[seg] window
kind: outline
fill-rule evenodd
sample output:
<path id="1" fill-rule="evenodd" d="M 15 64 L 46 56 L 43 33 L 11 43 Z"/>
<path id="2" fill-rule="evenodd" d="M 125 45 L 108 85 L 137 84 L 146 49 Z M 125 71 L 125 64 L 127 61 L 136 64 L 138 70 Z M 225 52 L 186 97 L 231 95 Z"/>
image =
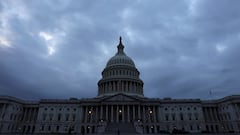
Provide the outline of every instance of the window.
<path id="1" fill-rule="evenodd" d="M 168 121 L 168 114 L 165 115 L 165 120 Z"/>
<path id="2" fill-rule="evenodd" d="M 175 114 L 172 114 L 172 120 L 175 121 Z"/>
<path id="3" fill-rule="evenodd" d="M 61 114 L 59 112 L 58 117 L 58 121 L 62 120 L 61 119 Z"/>
<path id="4" fill-rule="evenodd" d="M 198 113 L 193 114 L 195 115 L 195 120 L 196 120 L 200 119 L 198 117 Z"/>
<path id="5" fill-rule="evenodd" d="M 43 114 L 43 121 L 45 121 L 47 116 L 46 114 Z"/>
<path id="6" fill-rule="evenodd" d="M 51 131 L 51 126 L 48 126 L 48 131 Z"/>
<path id="7" fill-rule="evenodd" d="M 166 111 L 169 109 L 165 108 L 165 112 Z"/>
<path id="8" fill-rule="evenodd" d="M 41 129 L 43 132 L 44 128 L 44 125 L 42 125 Z"/>
<path id="9" fill-rule="evenodd" d="M 191 119 L 192 114 L 190 112 L 188 115 L 189 120 L 192 120 L 192 117 Z"/>
<path id="10" fill-rule="evenodd" d="M 66 114 L 66 121 L 70 120 L 69 119 L 69 114 Z"/>
<path id="11" fill-rule="evenodd" d="M 76 117 L 75 113 L 74 115 L 73 113 L 72 116 L 73 121 L 75 121 Z"/>
<path id="12" fill-rule="evenodd" d="M 56 129 L 56 131 L 59 131 L 59 126 L 57 126 Z"/>
<path id="13" fill-rule="evenodd" d="M 10 120 L 12 120 L 13 116 L 13 114 L 10 115 Z"/>
<path id="14" fill-rule="evenodd" d="M 231 120 L 231 116 L 229 112 L 227 113 L 229 120 Z"/>
<path id="15" fill-rule="evenodd" d="M 191 124 L 190 126 L 190 130 L 193 130 L 193 128 Z"/>
<path id="16" fill-rule="evenodd" d="M 180 113 L 180 120 L 183 120 L 183 115 L 184 114 Z"/>
<path id="17" fill-rule="evenodd" d="M 198 124 L 197 126 L 197 130 L 200 130 L 200 126 Z"/>
<path id="18" fill-rule="evenodd" d="M 49 120 L 52 121 L 53 119 L 53 114 L 49 114 Z"/>

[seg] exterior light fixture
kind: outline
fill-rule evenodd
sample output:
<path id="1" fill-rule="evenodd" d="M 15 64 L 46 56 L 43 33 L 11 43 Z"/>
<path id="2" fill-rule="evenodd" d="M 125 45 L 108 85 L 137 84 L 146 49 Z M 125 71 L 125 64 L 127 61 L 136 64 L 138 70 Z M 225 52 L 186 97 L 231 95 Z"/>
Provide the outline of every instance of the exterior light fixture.
<path id="1" fill-rule="evenodd" d="M 122 113 L 122 110 L 119 110 L 119 113 Z"/>
<path id="2" fill-rule="evenodd" d="M 91 110 L 87 113 L 91 114 L 93 112 Z"/>

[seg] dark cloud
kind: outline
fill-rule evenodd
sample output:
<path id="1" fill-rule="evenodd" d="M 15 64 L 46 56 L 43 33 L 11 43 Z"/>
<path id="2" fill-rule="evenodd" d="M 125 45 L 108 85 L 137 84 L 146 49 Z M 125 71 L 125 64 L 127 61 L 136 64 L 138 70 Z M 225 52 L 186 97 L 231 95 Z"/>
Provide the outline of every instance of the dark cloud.
<path id="1" fill-rule="evenodd" d="M 150 97 L 199 98 L 218 98 L 232 94 L 238 94 L 240 87 L 240 75 L 238 58 L 240 57 L 239 51 L 240 31 L 239 27 L 240 19 L 239 1 L 235 0 L 231 1 L 225 0 L 212 1 L 204 0 L 199 1 L 193 0 L 180 1 L 176 0 L 162 1 L 122 1 L 118 0 L 102 1 L 68 1 L 60 0 L 50 1 L 46 0 L 36 1 L 9 1 L 0 1 L 0 94 L 29 99 L 49 98 L 90 97 L 96 96 L 97 92 L 97 82 L 101 77 L 101 72 L 105 66 L 107 60 L 115 54 L 119 35 L 122 35 L 126 53 L 134 60 L 137 67 L 141 73 L 141 77 L 145 84 L 144 88 L 146 96 Z M 210 90 L 213 94 L 209 95 Z"/>

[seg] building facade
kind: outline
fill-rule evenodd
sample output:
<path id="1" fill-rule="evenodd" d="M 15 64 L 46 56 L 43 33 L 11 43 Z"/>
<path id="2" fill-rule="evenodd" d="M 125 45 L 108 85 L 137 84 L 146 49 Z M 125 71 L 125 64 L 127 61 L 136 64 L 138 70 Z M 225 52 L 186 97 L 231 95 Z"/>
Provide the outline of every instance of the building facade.
<path id="1" fill-rule="evenodd" d="M 0 133 L 7 134 L 51 134 L 55 133 L 95 134 L 103 133 L 103 134 L 120 132 L 122 133 L 143 134 L 164 133 L 176 131 L 184 131 L 192 133 L 211 132 L 240 132 L 240 95 L 234 95 L 214 100 L 186 99 L 176 99 L 166 98 L 162 99 L 154 98 L 149 98 L 144 96 L 143 87 L 144 83 L 139 77 L 140 73 L 136 67 L 132 59 L 125 54 L 121 38 L 120 39 L 117 52 L 107 63 L 102 73 L 102 77 L 98 83 L 98 94 L 95 98 L 82 99 L 72 98 L 64 100 L 62 99 L 44 99 L 34 102 L 7 96 L 0 96 Z"/>

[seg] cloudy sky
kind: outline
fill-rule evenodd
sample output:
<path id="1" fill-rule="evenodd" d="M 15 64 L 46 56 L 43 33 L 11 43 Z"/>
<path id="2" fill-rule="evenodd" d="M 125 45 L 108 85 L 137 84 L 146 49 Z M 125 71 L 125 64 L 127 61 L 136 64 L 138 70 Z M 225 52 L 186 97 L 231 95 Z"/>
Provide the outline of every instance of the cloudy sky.
<path id="1" fill-rule="evenodd" d="M 116 47 L 118 44 L 120 34 L 123 38 L 123 42 L 125 46 L 125 51 L 134 61 L 141 74 L 141 79 L 145 82 L 144 89 L 145 96 L 163 98 L 163 97 L 182 98 L 199 98 L 204 99 L 219 98 L 234 94 L 239 94 L 240 90 L 240 13 L 240 0 L 194 0 L 131 0 L 127 1 L 117 0 L 93 0 L 89 1 L 77 0 L 37 0 L 31 1 L 27 0 L 23 1 L 19 0 L 0 0 L 0 95 L 7 95 L 25 99 L 58 98 L 64 98 L 75 97 L 79 98 L 90 97 L 95 97 L 97 94 L 97 82 L 101 77 L 101 73 L 107 62 L 116 52 Z"/>

